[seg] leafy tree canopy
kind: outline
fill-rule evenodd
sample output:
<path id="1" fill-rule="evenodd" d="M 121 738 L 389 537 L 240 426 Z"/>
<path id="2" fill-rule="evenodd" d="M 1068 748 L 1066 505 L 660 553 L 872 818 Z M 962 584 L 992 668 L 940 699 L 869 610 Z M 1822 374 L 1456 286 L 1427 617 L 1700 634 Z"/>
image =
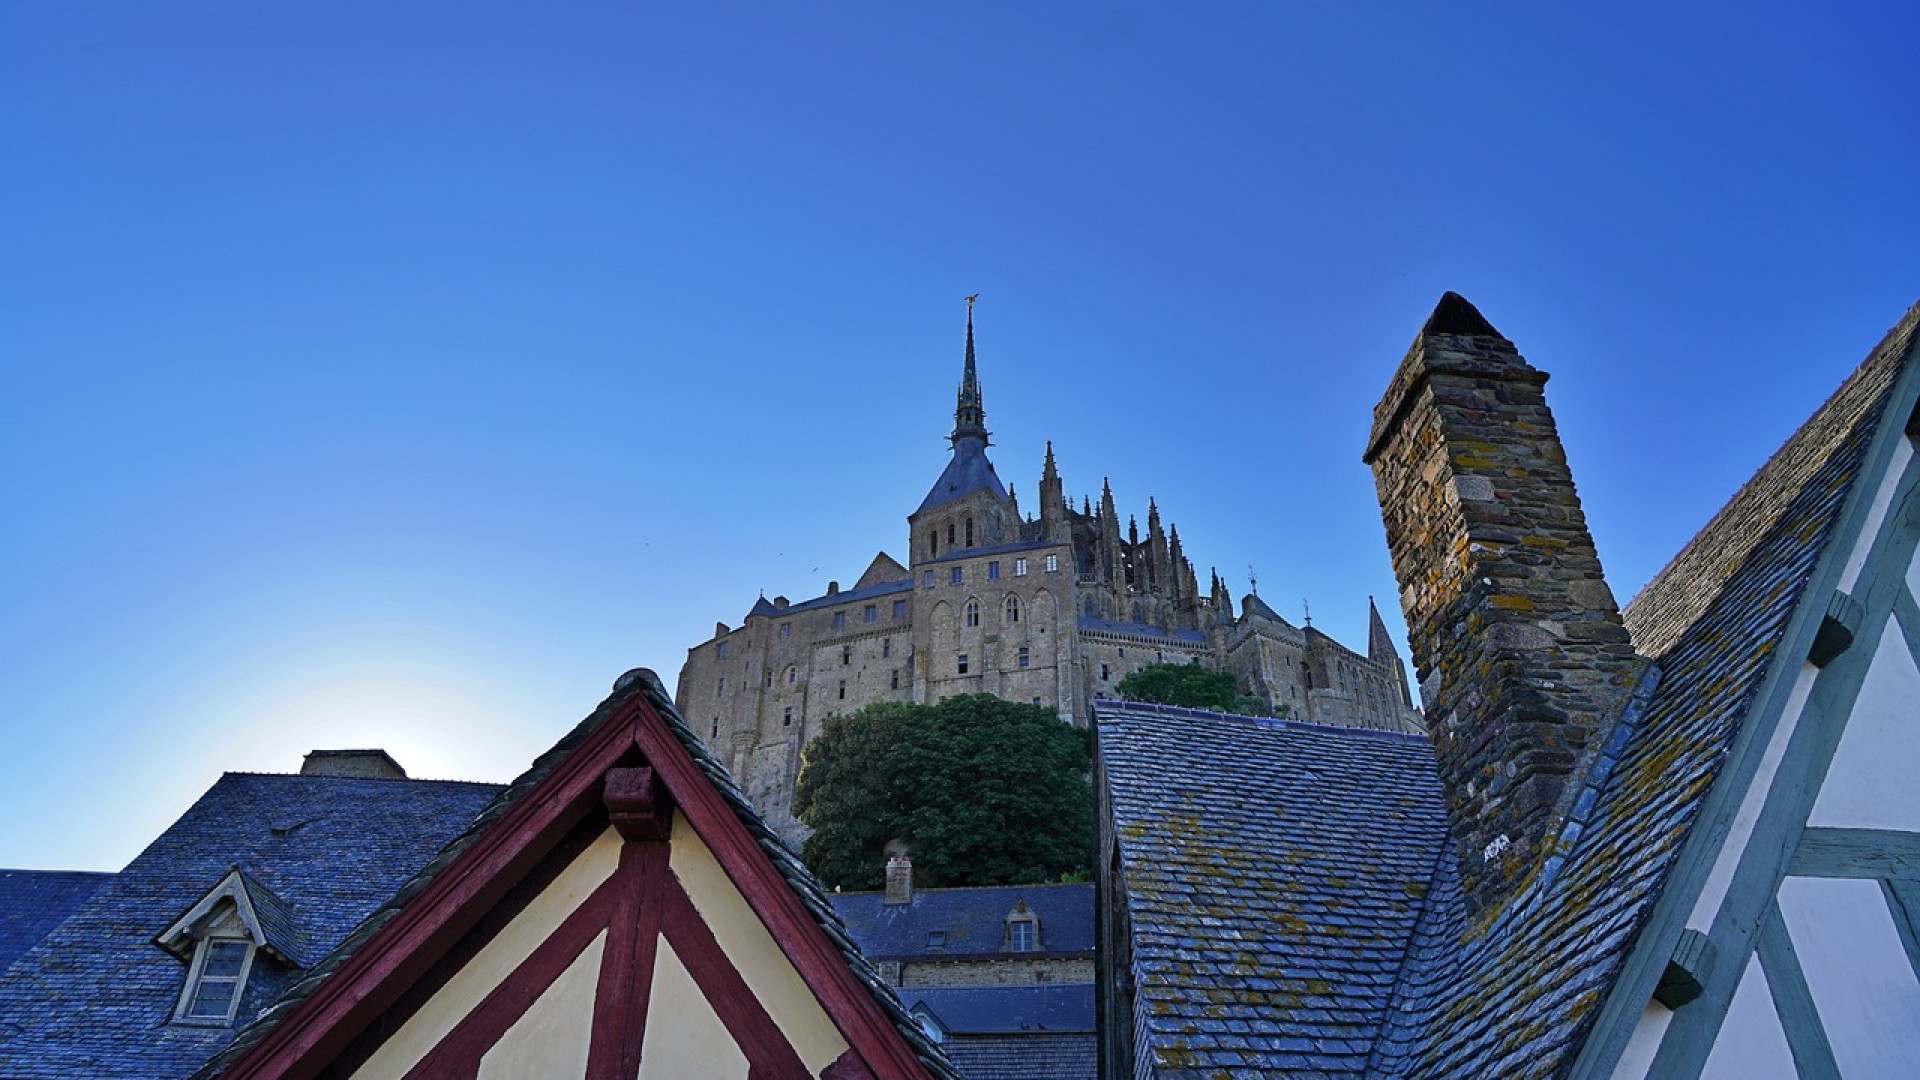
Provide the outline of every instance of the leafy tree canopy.
<path id="1" fill-rule="evenodd" d="M 827 722 L 820 735 L 808 744 L 795 792 L 795 813 L 815 831 L 803 849 L 807 864 L 831 886 L 872 890 L 884 885 L 885 847 L 896 838 L 908 846 L 919 882 L 940 887 L 1035 883 L 1090 871 L 1093 833 L 1087 733 L 1061 722 L 1054 711 L 978 693 L 948 698 L 932 706 L 884 702 Z"/>
<path id="2" fill-rule="evenodd" d="M 1239 694 L 1234 674 L 1210 670 L 1196 663 L 1158 663 L 1128 674 L 1116 685 L 1116 693 L 1123 699 L 1249 715 L 1265 716 L 1269 714 L 1269 706 L 1258 697 Z"/>

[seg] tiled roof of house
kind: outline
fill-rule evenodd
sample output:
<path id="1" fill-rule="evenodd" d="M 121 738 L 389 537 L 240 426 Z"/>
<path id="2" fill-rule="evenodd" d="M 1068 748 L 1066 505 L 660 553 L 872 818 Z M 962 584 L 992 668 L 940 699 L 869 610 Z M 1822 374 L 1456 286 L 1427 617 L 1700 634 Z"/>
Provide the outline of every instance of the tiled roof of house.
<path id="1" fill-rule="evenodd" d="M 1486 932 L 1460 946 L 1460 908 L 1433 912 L 1435 937 L 1414 949 L 1392 1038 L 1382 1044 L 1381 1071 L 1418 1076 L 1554 1076 L 1577 1051 L 1665 883 L 1698 811 L 1786 638 L 1807 586 L 1857 481 L 1896 380 L 1908 364 L 1920 315 L 1916 306 L 1834 394 L 1624 612 L 1637 651 L 1654 661 L 1655 673 L 1617 721 L 1564 836 L 1565 861 L 1538 875 Z"/>
<path id="2" fill-rule="evenodd" d="M 1136 1032 L 1164 1078 L 1362 1076 L 1387 1009 L 1426 893 L 1447 843 L 1431 744 L 1419 736 L 1222 715 L 1153 705 L 1102 701 L 1095 705 L 1099 752 L 1132 933 Z"/>
<path id="3" fill-rule="evenodd" d="M 1920 311 L 1916 306 L 1824 405 L 1624 612 L 1636 649 L 1654 664 L 1607 735 L 1560 839 L 1560 848 L 1487 926 L 1468 931 L 1455 861 L 1447 845 L 1431 750 L 1417 739 L 1335 728 L 1305 738 L 1281 722 L 1199 715 L 1183 718 L 1126 703 L 1097 704 L 1100 749 L 1133 930 L 1138 1040 L 1166 1076 L 1554 1077 L 1565 1073 L 1658 899 L 1708 793 L 1785 643 L 1823 612 L 1801 603 L 1830 539 L 1857 487 L 1874 435 L 1889 422 L 1885 408 L 1913 355 Z"/>
<path id="4" fill-rule="evenodd" d="M 906 988 L 899 992 L 912 1013 L 927 1010 L 949 1035 L 1014 1034 L 1024 1032 L 1093 1032 L 1095 1028 L 1094 986 L 1090 983 L 1064 984 Z"/>
<path id="5" fill-rule="evenodd" d="M 113 877 L 110 873 L 71 871 L 0 870 L 0 969 L 11 963 L 42 938 Z"/>
<path id="6" fill-rule="evenodd" d="M 1093 1080 L 1097 1073 L 1098 1044 L 1095 1035 L 1077 1033 L 950 1038 L 945 1046 L 955 1065 L 968 1080 Z"/>
<path id="7" fill-rule="evenodd" d="M 623 676 L 612 695 L 539 758 L 478 815 L 464 832 L 444 845 L 434 857 L 302 979 L 286 990 L 257 1021 L 237 1035 L 230 1046 L 194 1075 L 203 1078 L 216 1077 L 269 1032 L 386 925 L 556 768 L 602 724 L 610 721 L 634 696 L 643 695 L 777 870 L 935 1080 L 962 1080 L 938 1045 L 928 1039 L 895 994 L 860 953 L 813 874 L 760 817 L 725 767 L 684 721 L 651 671 L 639 671 Z"/>
<path id="8" fill-rule="evenodd" d="M 153 941 L 237 866 L 285 904 L 260 916 L 282 940 L 297 939 L 316 957 L 331 948 L 472 819 L 499 788 L 465 783 L 228 773 L 122 871 L 109 879 L 0 977 L 0 1074 L 10 1078 L 75 1077 L 162 1080 L 193 1072 L 234 1035 L 231 1028 L 170 1023 L 186 974 L 186 964 Z M 264 956 L 256 960 L 240 1010 L 244 1018 L 270 1003 L 300 973 Z"/>
<path id="9" fill-rule="evenodd" d="M 1006 916 L 1023 901 L 1039 919 L 1039 955 L 1074 953 L 1090 955 L 1094 948 L 1094 886 L 1086 883 L 1070 884 L 916 890 L 910 904 L 886 904 L 884 892 L 832 894 L 831 903 L 864 953 L 875 959 L 933 959 L 1006 953 Z M 930 938 L 939 933 L 937 945 Z"/>

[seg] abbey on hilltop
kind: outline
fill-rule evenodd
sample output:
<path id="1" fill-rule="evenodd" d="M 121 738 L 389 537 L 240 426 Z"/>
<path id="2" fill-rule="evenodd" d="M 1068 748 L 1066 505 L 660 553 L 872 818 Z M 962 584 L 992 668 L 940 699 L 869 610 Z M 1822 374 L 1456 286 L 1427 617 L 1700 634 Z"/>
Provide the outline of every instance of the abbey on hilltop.
<path id="1" fill-rule="evenodd" d="M 1130 515 L 1124 530 L 1108 483 L 1098 505 L 1069 506 L 1050 446 L 1041 471 L 1038 516 L 1024 515 L 990 463 L 970 301 L 963 376 L 959 387 L 950 461 L 908 520 L 908 564 L 879 552 L 849 590 L 830 582 L 826 595 L 801 602 L 760 597 L 737 629 L 718 623 L 713 638 L 690 649 L 675 696 L 679 709 L 728 764 L 767 821 L 791 840 L 805 833 L 789 808 L 803 748 L 827 719 L 879 701 L 932 702 L 955 694 L 984 692 L 1057 710 L 1064 721 L 1085 725 L 1091 700 L 1110 696 L 1124 675 L 1156 662 L 1194 662 L 1235 674 L 1243 691 L 1270 702 L 1276 713 L 1316 723 L 1420 731 L 1399 654 L 1375 610 L 1364 656 L 1309 626 L 1297 628 L 1252 594 L 1241 599 L 1239 616 L 1217 573 L 1203 592 L 1177 531 L 1149 500 L 1145 536 Z"/>

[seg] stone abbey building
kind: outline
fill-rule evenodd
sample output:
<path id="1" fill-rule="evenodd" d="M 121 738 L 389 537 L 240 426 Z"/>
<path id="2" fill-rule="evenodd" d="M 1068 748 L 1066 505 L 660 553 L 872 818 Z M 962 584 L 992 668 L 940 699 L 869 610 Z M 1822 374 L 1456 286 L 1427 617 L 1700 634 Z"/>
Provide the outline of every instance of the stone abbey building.
<path id="1" fill-rule="evenodd" d="M 800 602 L 760 597 L 737 628 L 719 622 L 711 639 L 690 649 L 675 696 L 680 711 L 725 761 L 769 823 L 791 840 L 805 834 L 789 808 L 803 748 L 828 719 L 879 701 L 930 703 L 956 694 L 984 692 L 1057 710 L 1064 721 L 1085 725 L 1091 700 L 1111 696 L 1124 675 L 1156 662 L 1193 662 L 1235 674 L 1242 691 L 1269 701 L 1277 713 L 1316 723 L 1407 731 L 1422 731 L 1397 649 L 1375 610 L 1365 655 L 1310 627 L 1296 627 L 1251 593 L 1236 608 L 1217 573 L 1203 592 L 1179 536 L 1150 499 L 1144 537 L 1130 516 L 1124 530 L 1108 483 L 1098 506 L 1069 507 L 1049 443 L 1040 481 L 1038 515 L 1024 514 L 990 462 L 970 310 L 950 461 L 908 520 L 908 563 L 879 552 L 850 589 L 830 582 L 826 595 Z"/>

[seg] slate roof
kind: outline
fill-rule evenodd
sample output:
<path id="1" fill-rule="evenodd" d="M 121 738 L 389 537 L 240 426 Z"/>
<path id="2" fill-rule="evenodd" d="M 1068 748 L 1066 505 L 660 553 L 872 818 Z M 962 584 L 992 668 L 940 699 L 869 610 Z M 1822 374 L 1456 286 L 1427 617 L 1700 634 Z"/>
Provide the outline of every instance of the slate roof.
<path id="1" fill-rule="evenodd" d="M 1094 948 L 1094 885 L 1068 884 L 916 890 L 911 904 L 886 904 L 884 892 L 833 894 L 831 903 L 862 950 L 870 959 L 933 959 L 988 955 L 1033 957 L 1066 954 L 1091 955 Z M 1006 916 L 1023 900 L 1039 919 L 1041 952 L 1004 953 Z M 929 934 L 938 931 L 944 935 L 940 946 L 929 945 Z"/>
<path id="2" fill-rule="evenodd" d="M 1096 1036 L 1080 1033 L 1060 1034 L 950 1038 L 945 1046 L 956 1067 L 970 1080 L 1093 1080 L 1097 1073 L 1098 1044 Z"/>
<path id="3" fill-rule="evenodd" d="M 113 877 L 111 873 L 71 871 L 0 870 L 0 969 L 11 963 L 42 938 Z"/>
<path id="4" fill-rule="evenodd" d="M 530 766 L 475 817 L 464 832 L 450 841 L 385 903 L 365 918 L 334 950 L 276 1000 L 223 1051 L 193 1076 L 207 1080 L 218 1076 L 342 966 L 444 871 L 473 846 L 493 825 L 566 760 L 576 747 L 638 695 L 644 695 L 708 781 L 712 784 L 921 1061 L 933 1080 L 963 1080 L 939 1046 L 931 1041 L 855 945 L 816 878 L 759 815 L 721 761 L 711 753 L 676 710 L 654 672 L 639 669 L 623 676 L 607 699 Z"/>
<path id="5" fill-rule="evenodd" d="M 1136 1030 L 1167 1078 L 1363 1076 L 1429 886 L 1448 842 L 1431 744 L 1422 736 L 1233 716 L 1137 703 L 1102 701 L 1094 703 L 1104 800 L 1109 809 L 1132 931 Z"/>
<path id="6" fill-rule="evenodd" d="M 1554 1076 L 1572 1061 L 1660 893 L 1701 806 L 1793 624 L 1807 586 L 1849 499 L 1872 495 L 1854 489 L 1897 379 L 1907 367 L 1920 317 L 1917 305 L 1834 394 L 1628 607 L 1624 617 L 1637 651 L 1655 661 L 1654 673 L 1616 724 L 1575 810 L 1576 823 L 1562 834 L 1566 861 L 1539 875 L 1482 937 L 1455 947 L 1463 924 L 1454 884 L 1436 891 L 1430 929 L 1438 940 L 1420 942 L 1411 957 L 1394 1036 L 1381 1047 L 1382 1072 L 1420 1076 Z M 1800 617 L 1818 619 L 1825 606 L 1810 604 Z"/>
<path id="7" fill-rule="evenodd" d="M 926 1009 L 949 1035 L 1004 1034 L 1045 1031 L 1092 1033 L 1095 1029 L 1094 987 L 1091 983 L 1067 984 L 906 988 L 899 991 L 913 1013 Z"/>
<path id="8" fill-rule="evenodd" d="M 1006 490 L 985 453 L 985 440 L 964 436 L 955 441 L 953 456 L 923 501 L 911 516 L 916 516 L 929 510 L 981 491 L 990 491 L 1003 501 L 1007 498 Z"/>
<path id="9" fill-rule="evenodd" d="M 1302 747 L 1281 738 L 1293 725 L 1096 702 L 1100 752 L 1133 929 L 1138 1041 L 1159 1060 L 1159 1076 L 1555 1077 L 1570 1067 L 1635 943 L 1783 646 L 1808 636 L 1824 605 L 1802 603 L 1809 582 L 1846 553 L 1827 548 L 1848 503 L 1872 495 L 1857 488 L 1878 430 L 1898 381 L 1911 365 L 1920 312 L 1916 305 L 1844 384 L 1625 610 L 1636 650 L 1654 662 L 1591 764 L 1554 858 L 1470 941 L 1454 858 L 1447 846 L 1431 751 L 1416 737 L 1327 728 Z"/>
<path id="10" fill-rule="evenodd" d="M 913 591 L 913 581 L 909 578 L 839 592 L 792 604 L 783 609 L 773 609 L 768 617 L 779 617 L 799 612 L 861 601 L 880 596 Z M 761 611 L 757 603 L 754 611 L 749 613 L 749 617 L 770 613 Z"/>
<path id="11" fill-rule="evenodd" d="M 1104 620 L 1081 615 L 1076 621 L 1080 630 L 1153 638 L 1159 638 L 1193 644 L 1205 644 L 1207 640 L 1206 633 L 1196 630 L 1170 630 L 1145 623 Z"/>
<path id="12" fill-rule="evenodd" d="M 490 784 L 231 773 L 221 779 L 121 872 L 112 876 L 0 976 L 0 1074 L 10 1078 L 75 1077 L 163 1080 L 194 1071 L 233 1036 L 232 1028 L 170 1024 L 187 966 L 153 941 L 236 867 L 283 902 L 274 931 L 317 956 L 331 948 L 472 819 L 499 788 Z M 257 958 L 240 1011 L 243 1017 L 261 1009 L 298 977 L 298 972 L 264 956 Z"/>

